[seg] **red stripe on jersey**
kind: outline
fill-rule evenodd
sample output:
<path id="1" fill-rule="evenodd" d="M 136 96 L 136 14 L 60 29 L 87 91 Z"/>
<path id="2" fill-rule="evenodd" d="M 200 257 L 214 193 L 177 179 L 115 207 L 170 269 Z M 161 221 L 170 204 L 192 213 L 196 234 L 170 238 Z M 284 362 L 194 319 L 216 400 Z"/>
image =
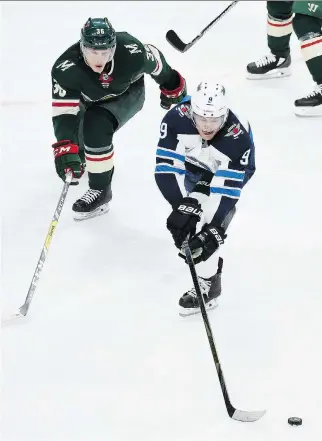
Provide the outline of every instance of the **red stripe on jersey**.
<path id="1" fill-rule="evenodd" d="M 291 20 L 285 23 L 281 23 L 277 24 L 276 22 L 276 24 L 271 22 L 268 20 L 267 21 L 270 26 L 277 27 L 281 27 L 290 26 L 288 25 L 292 24 L 292 18 Z"/>
<path id="2" fill-rule="evenodd" d="M 52 102 L 52 106 L 55 107 L 75 107 L 79 106 L 79 102 L 75 103 L 77 102 Z"/>
<path id="3" fill-rule="evenodd" d="M 322 43 L 322 38 L 320 39 L 310 43 L 302 44 L 301 47 L 303 49 L 319 43 Z"/>
<path id="4" fill-rule="evenodd" d="M 98 156 L 97 158 L 91 157 L 87 157 L 89 156 L 85 155 L 86 160 L 90 161 L 94 161 L 95 162 L 108 160 L 112 158 L 114 154 L 114 152 L 111 152 L 113 153 L 108 156 L 106 156 L 99 158 Z"/>

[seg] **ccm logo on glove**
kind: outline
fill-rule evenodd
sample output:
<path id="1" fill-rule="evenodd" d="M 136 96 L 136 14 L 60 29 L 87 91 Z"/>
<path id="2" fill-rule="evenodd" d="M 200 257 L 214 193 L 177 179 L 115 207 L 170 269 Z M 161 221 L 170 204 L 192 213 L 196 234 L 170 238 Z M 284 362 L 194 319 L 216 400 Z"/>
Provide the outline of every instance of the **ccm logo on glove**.
<path id="1" fill-rule="evenodd" d="M 79 150 L 78 146 L 75 144 L 70 144 L 66 147 L 62 146 L 54 147 L 54 157 L 56 158 L 68 153 L 74 154 L 78 154 Z"/>

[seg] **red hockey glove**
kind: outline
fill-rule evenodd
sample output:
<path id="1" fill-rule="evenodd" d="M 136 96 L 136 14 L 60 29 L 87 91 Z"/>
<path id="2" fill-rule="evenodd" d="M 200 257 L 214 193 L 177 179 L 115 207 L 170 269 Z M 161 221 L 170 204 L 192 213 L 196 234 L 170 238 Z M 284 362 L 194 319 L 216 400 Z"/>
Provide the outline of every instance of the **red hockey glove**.
<path id="1" fill-rule="evenodd" d="M 171 108 L 171 105 L 179 103 L 187 94 L 186 83 L 184 78 L 176 71 L 175 72 L 177 73 L 178 77 L 178 85 L 175 89 L 171 90 L 169 90 L 165 88 L 160 86 L 161 93 L 160 96 L 161 103 L 160 104 L 163 109 L 168 110 Z"/>
<path id="2" fill-rule="evenodd" d="M 73 143 L 69 140 L 63 140 L 57 142 L 52 145 L 54 152 L 56 172 L 62 180 L 65 180 L 65 176 L 68 171 L 71 171 L 73 175 L 73 178 L 79 179 L 84 172 L 83 164 L 79 156 L 79 149 L 78 145 Z"/>

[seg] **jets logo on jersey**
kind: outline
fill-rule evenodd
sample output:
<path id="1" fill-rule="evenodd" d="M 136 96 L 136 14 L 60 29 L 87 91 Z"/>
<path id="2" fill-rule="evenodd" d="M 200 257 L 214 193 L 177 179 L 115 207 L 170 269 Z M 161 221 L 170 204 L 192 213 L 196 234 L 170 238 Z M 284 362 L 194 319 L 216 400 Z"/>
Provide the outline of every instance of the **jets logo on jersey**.
<path id="1" fill-rule="evenodd" d="M 235 123 L 227 129 L 227 133 L 226 133 L 225 137 L 231 137 L 231 135 L 234 139 L 238 139 L 239 135 L 243 134 L 244 133 L 240 126 L 240 123 Z"/>
<path id="2" fill-rule="evenodd" d="M 180 116 L 181 117 L 188 116 L 189 118 L 189 111 L 188 107 L 184 104 L 182 104 L 182 105 L 177 108 L 179 109 L 177 109 Z"/>
<path id="3" fill-rule="evenodd" d="M 109 73 L 104 72 L 100 75 L 99 80 L 103 88 L 107 88 L 109 87 L 111 82 L 113 81 L 113 77 L 108 74 Z"/>

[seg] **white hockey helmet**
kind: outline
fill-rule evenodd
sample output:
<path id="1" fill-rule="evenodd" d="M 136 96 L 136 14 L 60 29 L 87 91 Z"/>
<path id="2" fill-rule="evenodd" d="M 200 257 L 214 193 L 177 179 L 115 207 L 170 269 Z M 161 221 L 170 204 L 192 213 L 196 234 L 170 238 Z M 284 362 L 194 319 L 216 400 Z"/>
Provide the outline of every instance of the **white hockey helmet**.
<path id="1" fill-rule="evenodd" d="M 192 94 L 191 99 L 191 108 L 192 112 L 199 116 L 208 117 L 226 117 L 228 113 L 228 109 L 225 94 L 225 88 L 220 84 L 216 83 L 212 83 L 208 81 L 202 81 L 198 86 L 196 91 Z"/>
<path id="2" fill-rule="evenodd" d="M 229 110 L 227 104 L 225 94 L 225 88 L 221 85 L 217 83 L 212 83 L 208 81 L 202 81 L 198 86 L 196 92 L 193 93 L 191 97 L 191 103 L 190 114 L 199 133 L 205 140 L 209 140 L 213 138 L 218 131 L 223 127 L 227 119 Z"/>

